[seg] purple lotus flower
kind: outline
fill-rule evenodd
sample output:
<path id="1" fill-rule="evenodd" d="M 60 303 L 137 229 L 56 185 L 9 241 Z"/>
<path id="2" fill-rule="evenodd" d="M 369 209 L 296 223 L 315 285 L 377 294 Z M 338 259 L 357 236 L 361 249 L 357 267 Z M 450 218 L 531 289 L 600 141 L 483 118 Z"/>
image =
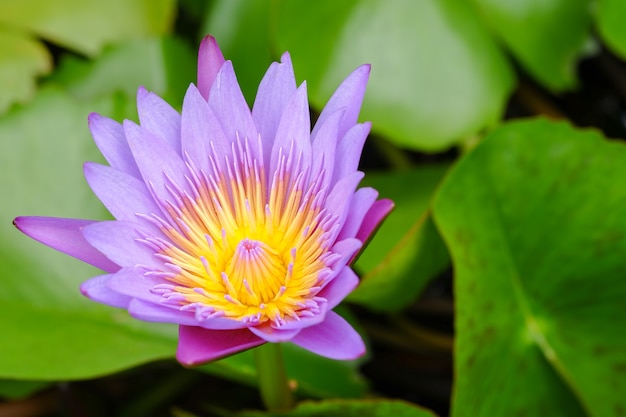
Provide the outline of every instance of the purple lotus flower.
<path id="1" fill-rule="evenodd" d="M 84 282 L 80 291 L 95 301 L 127 309 L 134 318 L 180 324 L 177 360 L 188 365 L 205 362 L 268 342 L 290 341 L 317 354 L 336 359 L 353 359 L 364 353 L 364 344 L 356 331 L 332 310 L 358 285 L 358 278 L 348 265 L 393 204 L 388 200 L 377 200 L 376 190 L 357 187 L 363 175 L 356 167 L 371 124 L 356 124 L 369 72 L 367 64 L 356 69 L 336 90 L 311 132 L 306 83 L 297 88 L 289 55 L 285 52 L 280 63 L 273 63 L 262 80 L 251 112 L 243 98 L 230 61 L 225 61 L 213 37 L 206 37 L 200 45 L 197 87 L 191 84 L 185 96 L 181 115 L 156 95 L 140 87 L 137 97 L 140 124 L 126 120 L 121 124 L 97 114 L 91 114 L 88 121 L 94 139 L 110 166 L 87 162 L 83 168 L 90 187 L 117 220 L 103 221 L 33 217 L 18 217 L 14 224 L 28 236 L 108 272 Z"/>

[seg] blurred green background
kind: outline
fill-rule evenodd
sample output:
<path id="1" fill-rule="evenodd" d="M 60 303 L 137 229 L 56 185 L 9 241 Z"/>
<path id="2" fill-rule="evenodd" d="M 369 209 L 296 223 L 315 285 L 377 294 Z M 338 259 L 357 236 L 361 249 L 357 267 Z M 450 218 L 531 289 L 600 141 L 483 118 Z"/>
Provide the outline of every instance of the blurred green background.
<path id="1" fill-rule="evenodd" d="M 412 404 L 427 406 L 442 416 L 621 416 L 626 414 L 626 196 L 626 150 L 621 139 L 626 138 L 626 2 L 619 0 L 208 0 L 0 0 L 0 397 L 0 415 L 11 407 L 40 406 L 40 415 L 178 415 L 230 415 L 243 407 L 256 408 L 254 359 L 248 351 L 194 371 L 179 369 L 172 359 L 177 337 L 175 326 L 138 322 L 123 312 L 85 300 L 78 291 L 79 283 L 100 272 L 27 239 L 11 226 L 14 216 L 29 215 L 106 219 L 109 215 L 92 194 L 81 175 L 85 160 L 103 162 L 89 135 L 86 119 L 91 111 L 119 120 L 136 118 L 134 93 L 141 84 L 180 108 L 185 90 L 196 77 L 196 49 L 203 35 L 214 34 L 227 59 L 231 59 L 249 104 L 268 65 L 289 50 L 298 82 L 307 81 L 313 119 L 345 76 L 363 62 L 373 66 L 360 119 L 374 123 L 361 166 L 366 173 L 365 182 L 396 202 L 396 209 L 355 264 L 363 282 L 341 310 L 369 341 L 368 357 L 356 362 L 334 362 L 287 345 L 287 368 L 301 399 L 345 398 L 306 405 L 291 415 L 385 415 L 427 416 L 433 414 Z"/>

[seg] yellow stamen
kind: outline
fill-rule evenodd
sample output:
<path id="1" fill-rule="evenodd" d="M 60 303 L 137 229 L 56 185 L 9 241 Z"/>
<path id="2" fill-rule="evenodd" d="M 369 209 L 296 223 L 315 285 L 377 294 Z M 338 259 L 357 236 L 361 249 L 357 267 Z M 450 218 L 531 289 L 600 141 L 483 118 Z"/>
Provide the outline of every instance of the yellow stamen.
<path id="1" fill-rule="evenodd" d="M 314 298 L 321 284 L 320 272 L 327 269 L 322 257 L 328 250 L 325 240 L 329 216 L 324 213 L 315 194 L 320 192 L 313 183 L 307 185 L 307 173 L 293 172 L 294 154 L 280 155 L 277 171 L 272 177 L 271 189 L 267 190 L 265 170 L 245 154 L 237 153 L 233 145 L 234 160 L 226 162 L 227 170 L 218 178 L 204 175 L 194 177 L 195 186 L 194 197 L 182 194 L 179 205 L 168 210 L 173 225 L 161 228 L 171 244 L 159 252 L 174 264 L 179 272 L 163 275 L 171 282 L 175 292 L 182 296 L 170 298 L 184 308 L 203 308 L 232 319 L 262 323 L 268 321 L 280 323 L 287 317 L 297 317 L 315 303 Z"/>

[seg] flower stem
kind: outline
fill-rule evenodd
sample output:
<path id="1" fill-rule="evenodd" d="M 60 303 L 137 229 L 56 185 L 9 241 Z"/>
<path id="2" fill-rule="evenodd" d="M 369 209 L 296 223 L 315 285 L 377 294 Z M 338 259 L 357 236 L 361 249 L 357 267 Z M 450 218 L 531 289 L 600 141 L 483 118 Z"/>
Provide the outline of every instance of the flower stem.
<path id="1" fill-rule="evenodd" d="M 291 409 L 294 403 L 292 393 L 289 387 L 288 381 L 282 357 L 281 347 L 279 343 L 266 343 L 254 349 L 258 376 L 260 393 L 264 404 L 269 411 L 283 411 Z"/>

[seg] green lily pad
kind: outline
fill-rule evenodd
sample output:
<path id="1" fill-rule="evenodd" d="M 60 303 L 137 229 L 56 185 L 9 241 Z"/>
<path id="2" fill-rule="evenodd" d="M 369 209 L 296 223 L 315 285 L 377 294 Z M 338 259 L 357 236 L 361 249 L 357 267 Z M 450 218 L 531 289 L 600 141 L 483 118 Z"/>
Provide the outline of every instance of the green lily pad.
<path id="1" fill-rule="evenodd" d="M 0 30 L 0 83 L 3 87 L 0 96 L 0 114 L 4 113 L 14 102 L 26 102 L 35 94 L 35 77 L 45 74 L 51 69 L 51 59 L 48 52 L 40 43 L 26 35 L 17 33 Z"/>
<path id="2" fill-rule="evenodd" d="M 170 356 L 175 349 L 175 329 L 136 321 L 123 312 L 96 304 L 84 298 L 78 290 L 79 284 L 87 278 L 101 273 L 90 267 L 41 245 L 20 234 L 10 223 L 18 215 L 41 215 L 103 219 L 107 217 L 106 211 L 90 191 L 82 177 L 82 163 L 86 160 L 100 160 L 87 128 L 86 118 L 89 111 L 113 112 L 111 100 L 90 103 L 86 106 L 76 102 L 60 91 L 45 90 L 27 107 L 16 109 L 0 121 L 0 151 L 3 191 L 8 197 L 0 201 L 0 250 L 1 256 L 0 271 L 4 287 L 0 295 L 0 315 L 4 317 L 0 339 L 0 377 L 22 379 L 82 378 L 111 372 L 151 360 Z"/>
<path id="3" fill-rule="evenodd" d="M 92 0 L 77 1 L 73 0 L 57 0 L 53 2 L 44 0 L 26 0 L 16 1 L 4 0 L 1 5 L 0 24 L 25 30 L 52 43 L 89 55 L 96 55 L 105 44 L 114 43 L 122 40 L 167 33 L 173 22 L 175 7 L 175 0 L 110 0 L 106 1 Z"/>
<path id="4" fill-rule="evenodd" d="M 50 385 L 50 382 L 40 381 L 22 381 L 16 380 L 0 379 L 0 397 L 7 399 L 14 400 L 27 397 L 38 391 L 43 389 Z"/>
<path id="5" fill-rule="evenodd" d="M 282 51 L 273 51 L 270 37 L 271 3 L 267 0 L 216 0 L 208 10 L 202 31 L 203 34 L 212 34 L 216 38 L 225 57 L 232 61 L 241 87 L 249 105 L 253 105 L 258 86 L 270 63 L 274 60 L 279 60 Z"/>
<path id="6" fill-rule="evenodd" d="M 299 404 L 294 410 L 283 412 L 244 412 L 236 414 L 237 417 L 363 417 L 387 417 L 391 416 L 398 417 L 437 417 L 431 411 L 406 402 L 395 400 L 329 400 L 320 402 L 304 402 Z"/>
<path id="7" fill-rule="evenodd" d="M 526 1 L 472 0 L 487 23 L 531 75 L 552 90 L 559 91 L 573 88 L 577 84 L 576 73 L 576 65 L 583 52 L 583 47 L 590 34 L 591 17 L 588 0 L 548 0 Z"/>
<path id="8" fill-rule="evenodd" d="M 70 56 L 64 58 L 56 72 L 47 81 L 61 86 L 80 100 L 109 95 L 113 92 L 120 92 L 133 98 L 139 86 L 143 86 L 148 89 L 155 92 L 176 107 L 180 108 L 184 94 L 190 83 L 196 81 L 196 52 L 191 50 L 188 45 L 179 40 L 167 37 L 150 38 L 126 42 L 106 49 L 97 60 L 92 61 Z"/>
<path id="9" fill-rule="evenodd" d="M 50 55 L 44 44 L 37 40 L 39 38 L 63 47 L 92 56 L 100 52 L 104 45 L 125 40 L 166 33 L 172 25 L 174 16 L 175 2 L 171 0 L 112 0 L 108 1 L 88 0 L 84 1 L 64 0 L 29 0 L 17 1 L 5 0 L 0 2 L 0 83 L 2 90 L 0 97 L 0 114 L 4 113 L 12 103 L 25 103 L 34 96 L 37 76 L 48 74 L 52 66 Z"/>
<path id="10" fill-rule="evenodd" d="M 398 145 L 425 151 L 439 151 L 457 143 L 499 120 L 513 85 L 513 75 L 507 61 L 467 2 L 452 0 L 377 0 L 355 1 L 318 0 L 314 2 L 282 1 L 276 12 L 277 21 L 276 38 L 277 49 L 291 51 L 297 78 L 308 80 L 310 101 L 320 110 L 339 83 L 356 67 L 365 63 L 372 63 L 372 71 L 362 111 L 362 120 L 372 120 L 374 130 Z"/>
<path id="11" fill-rule="evenodd" d="M 456 377 L 452 416 L 619 416 L 626 410 L 626 332 L 626 279 L 626 218 L 624 211 L 626 200 L 626 148 L 622 143 L 610 142 L 594 131 L 579 131 L 566 124 L 537 120 L 512 123 L 497 129 L 460 161 L 446 179 L 434 201 L 434 218 L 451 253 L 455 272 L 456 318 L 455 371 Z"/>
<path id="12" fill-rule="evenodd" d="M 620 0 L 602 0 L 595 2 L 596 7 L 595 20 L 599 32 L 602 38 L 610 49 L 617 54 L 626 60 L 626 28 L 624 24 L 624 16 L 626 16 L 626 3 Z"/>
<path id="13" fill-rule="evenodd" d="M 365 305 L 371 309 L 379 311 L 398 311 L 413 302 L 427 283 L 449 265 L 449 257 L 445 246 L 431 220 L 429 206 L 436 187 L 448 168 L 448 164 L 422 166 L 411 170 L 385 173 L 369 173 L 362 182 L 362 186 L 372 186 L 380 192 L 381 197 L 393 199 L 395 206 L 394 210 L 386 220 L 356 262 L 355 267 L 362 277 L 360 285 L 349 297 L 349 301 Z"/>

